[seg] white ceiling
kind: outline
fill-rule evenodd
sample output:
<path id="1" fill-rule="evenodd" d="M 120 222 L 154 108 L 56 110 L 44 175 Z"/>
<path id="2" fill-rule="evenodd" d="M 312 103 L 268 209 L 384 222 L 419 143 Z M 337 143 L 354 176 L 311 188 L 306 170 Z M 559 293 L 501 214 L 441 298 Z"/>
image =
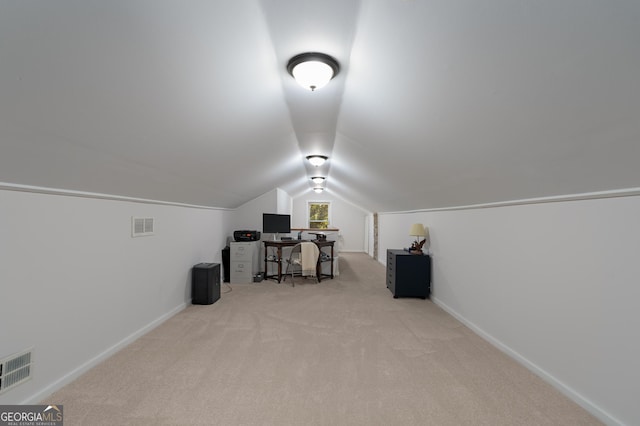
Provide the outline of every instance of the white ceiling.
<path id="1" fill-rule="evenodd" d="M 318 152 L 331 158 L 319 171 L 327 175 L 327 190 L 370 211 L 392 211 L 444 207 L 605 190 L 640 187 L 640 1 L 561 0 L 525 1 L 503 0 L 236 0 L 232 1 L 84 0 L 18 1 L 0 0 L 0 182 L 93 192 L 217 207 L 235 207 L 279 186 L 294 197 L 311 189 L 310 176 L 317 174 L 303 157 Z M 312 93 L 298 87 L 284 69 L 289 58 L 304 51 L 322 51 L 338 59 L 342 71 L 327 87 Z"/>

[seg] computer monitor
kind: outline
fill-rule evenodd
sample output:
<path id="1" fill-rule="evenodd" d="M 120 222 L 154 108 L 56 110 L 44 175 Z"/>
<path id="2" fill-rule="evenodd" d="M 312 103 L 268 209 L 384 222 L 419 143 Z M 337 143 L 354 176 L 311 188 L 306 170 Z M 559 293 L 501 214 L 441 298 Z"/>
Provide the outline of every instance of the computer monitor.
<path id="1" fill-rule="evenodd" d="M 279 214 L 263 213 L 263 226 L 262 233 L 272 233 L 276 234 L 281 233 L 291 233 L 291 226 L 290 215 L 284 214 Z"/>

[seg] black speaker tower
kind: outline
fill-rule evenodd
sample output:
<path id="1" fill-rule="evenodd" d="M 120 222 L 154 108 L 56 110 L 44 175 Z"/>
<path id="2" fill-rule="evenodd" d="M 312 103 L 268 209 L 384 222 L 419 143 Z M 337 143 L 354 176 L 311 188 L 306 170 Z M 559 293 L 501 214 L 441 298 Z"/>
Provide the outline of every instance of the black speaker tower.
<path id="1" fill-rule="evenodd" d="M 196 265 L 192 269 L 192 304 L 198 304 L 207 305 L 212 304 L 220 298 L 220 265 L 216 263 L 201 263 Z"/>

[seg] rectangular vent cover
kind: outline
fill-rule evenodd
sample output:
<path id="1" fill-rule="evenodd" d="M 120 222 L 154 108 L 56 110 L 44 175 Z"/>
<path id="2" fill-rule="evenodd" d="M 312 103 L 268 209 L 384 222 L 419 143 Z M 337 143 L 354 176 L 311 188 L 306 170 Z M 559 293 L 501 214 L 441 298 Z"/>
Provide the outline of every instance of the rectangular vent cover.
<path id="1" fill-rule="evenodd" d="M 31 378 L 32 356 L 32 350 L 26 350 L 28 351 L 13 355 L 4 359 L 0 360 L 0 394 L 26 381 Z"/>
<path id="2" fill-rule="evenodd" d="M 154 218 L 132 217 L 132 237 L 147 236 L 154 234 Z"/>

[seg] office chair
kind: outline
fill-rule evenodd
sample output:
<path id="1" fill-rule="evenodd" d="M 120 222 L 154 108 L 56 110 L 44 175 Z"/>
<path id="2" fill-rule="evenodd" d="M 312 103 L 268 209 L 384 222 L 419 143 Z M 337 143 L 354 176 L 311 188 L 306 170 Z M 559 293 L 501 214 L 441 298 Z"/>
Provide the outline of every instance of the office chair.
<path id="1" fill-rule="evenodd" d="M 284 278 L 285 281 L 287 276 L 290 272 L 293 288 L 295 285 L 294 276 L 295 272 L 307 277 L 312 276 L 316 278 L 316 282 L 318 283 L 317 268 L 320 251 L 317 245 L 312 242 L 303 242 L 295 245 L 292 249 L 288 259 L 286 259 L 287 267 Z"/>

